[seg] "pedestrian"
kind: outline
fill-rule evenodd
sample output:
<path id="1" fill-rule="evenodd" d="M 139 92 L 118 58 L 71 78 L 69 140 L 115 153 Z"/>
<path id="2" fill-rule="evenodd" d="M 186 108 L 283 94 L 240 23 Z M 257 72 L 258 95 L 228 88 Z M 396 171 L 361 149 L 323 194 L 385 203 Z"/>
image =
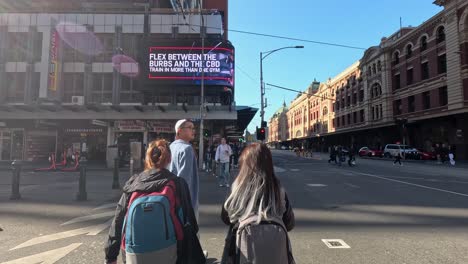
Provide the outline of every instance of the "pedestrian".
<path id="1" fill-rule="evenodd" d="M 199 196 L 199 186 L 198 167 L 194 149 L 190 143 L 195 138 L 195 128 L 193 123 L 187 119 L 183 119 L 176 122 L 175 127 L 176 136 L 175 141 L 170 144 L 171 156 L 171 162 L 168 168 L 170 171 L 179 177 L 183 178 L 187 183 L 189 187 L 193 209 L 198 220 Z"/>
<path id="2" fill-rule="evenodd" d="M 178 251 L 178 244 L 180 248 L 185 237 L 183 228 L 186 222 L 176 216 L 173 212 L 177 212 L 181 209 L 194 230 L 198 233 L 198 226 L 190 200 L 190 195 L 188 187 L 184 179 L 178 177 L 166 169 L 171 159 L 171 154 L 168 143 L 162 139 L 150 143 L 145 155 L 145 167 L 143 172 L 138 175 L 136 174 L 129 179 L 123 188 L 123 193 L 118 203 L 105 248 L 105 258 L 107 264 L 116 264 L 120 249 L 121 249 L 123 263 L 154 263 L 154 259 L 148 258 L 148 256 L 158 256 L 158 263 L 176 263 L 182 252 Z M 160 206 L 164 200 L 166 206 Z M 169 218 L 161 217 L 168 214 Z"/>
<path id="3" fill-rule="evenodd" d="M 331 161 L 335 161 L 336 164 L 336 146 L 332 146 L 330 149 L 330 160 L 329 158 L 328 163 L 333 162 Z"/>
<path id="4" fill-rule="evenodd" d="M 394 159 L 393 165 L 394 165 L 398 162 L 400 166 L 402 166 L 401 159 L 402 158 L 401 154 L 401 150 L 398 150 L 398 151 L 395 156 L 395 161 Z"/>
<path id="5" fill-rule="evenodd" d="M 293 229 L 295 224 L 294 214 L 286 192 L 274 172 L 271 152 L 265 144 L 253 143 L 245 148 L 240 157 L 239 164 L 239 174 L 233 183 L 232 190 L 222 208 L 221 217 L 223 222 L 230 226 L 225 245 L 221 263 L 262 263 L 275 264 L 294 263 L 292 252 L 287 232 Z"/>
<path id="6" fill-rule="evenodd" d="M 454 147 L 450 146 L 449 145 L 448 152 L 449 154 L 448 155 L 450 163 L 453 166 L 455 166 L 454 153 Z"/>
<path id="7" fill-rule="evenodd" d="M 217 163 L 220 167 L 219 171 L 218 182 L 220 187 L 229 187 L 230 178 L 229 171 L 229 166 L 230 156 L 232 155 L 232 151 L 231 147 L 227 144 L 226 143 L 226 139 L 222 137 L 221 142 L 221 143 L 217 148 L 216 152 L 215 159 Z"/>

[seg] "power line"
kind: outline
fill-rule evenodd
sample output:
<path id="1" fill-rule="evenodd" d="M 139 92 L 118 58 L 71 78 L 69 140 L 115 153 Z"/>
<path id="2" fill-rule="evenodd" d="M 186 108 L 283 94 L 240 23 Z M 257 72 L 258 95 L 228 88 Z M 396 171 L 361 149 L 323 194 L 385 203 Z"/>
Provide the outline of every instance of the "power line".
<path id="1" fill-rule="evenodd" d="M 266 37 L 282 39 L 297 41 L 316 44 L 320 45 L 324 45 L 338 47 L 353 49 L 362 50 L 366 50 L 367 48 L 358 47 L 354 46 L 341 44 L 322 41 L 310 40 L 290 37 L 270 34 L 260 33 L 240 30 L 230 29 L 226 29 L 227 30 L 225 31 L 231 32 L 252 35 Z M 187 26 L 192 27 L 190 26 L 200 27 L 200 25 L 191 24 L 187 23 L 183 24 L 178 23 L 180 24 L 161 24 L 164 25 Z M 205 26 L 205 28 L 208 28 L 220 30 L 225 30 L 225 29 L 218 27 L 215 27 Z"/>
<path id="2" fill-rule="evenodd" d="M 250 79 L 256 84 L 257 84 L 257 80 L 256 80 L 245 71 L 237 64 L 239 63 L 236 63 L 236 67 L 245 75 Z"/>
<path id="3" fill-rule="evenodd" d="M 302 94 L 308 95 L 324 99 L 333 100 L 331 101 L 336 101 L 336 99 L 322 96 L 306 92 L 301 91 L 288 88 L 280 86 L 267 83 L 265 84 L 267 85 L 276 88 L 285 90 L 295 92 Z"/>

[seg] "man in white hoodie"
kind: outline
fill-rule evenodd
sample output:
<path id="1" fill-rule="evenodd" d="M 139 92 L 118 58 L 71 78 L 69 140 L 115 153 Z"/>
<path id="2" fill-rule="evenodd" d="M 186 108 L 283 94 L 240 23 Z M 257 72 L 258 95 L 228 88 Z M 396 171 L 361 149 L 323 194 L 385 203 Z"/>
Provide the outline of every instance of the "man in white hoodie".
<path id="1" fill-rule="evenodd" d="M 218 182 L 220 187 L 229 187 L 230 178 L 229 171 L 229 166 L 230 156 L 232 155 L 232 151 L 230 145 L 226 144 L 226 140 L 227 139 L 223 138 L 221 139 L 221 143 L 217 148 L 215 158 L 216 162 L 220 164 L 220 174 L 218 178 Z"/>

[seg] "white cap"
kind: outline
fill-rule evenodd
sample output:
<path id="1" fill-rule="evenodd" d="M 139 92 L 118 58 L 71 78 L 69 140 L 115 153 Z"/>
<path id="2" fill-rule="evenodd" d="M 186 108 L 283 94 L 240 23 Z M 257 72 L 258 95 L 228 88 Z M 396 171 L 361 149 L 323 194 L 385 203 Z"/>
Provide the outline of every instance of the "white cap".
<path id="1" fill-rule="evenodd" d="M 188 121 L 190 120 L 187 119 L 180 119 L 182 120 L 178 120 L 175 125 L 175 131 L 176 135 L 179 129 L 182 125 L 183 124 Z"/>

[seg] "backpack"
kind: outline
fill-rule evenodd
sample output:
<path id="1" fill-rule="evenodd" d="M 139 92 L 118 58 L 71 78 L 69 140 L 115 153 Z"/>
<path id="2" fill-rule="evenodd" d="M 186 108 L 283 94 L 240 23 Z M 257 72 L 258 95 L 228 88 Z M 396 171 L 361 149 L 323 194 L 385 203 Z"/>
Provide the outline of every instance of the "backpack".
<path id="1" fill-rule="evenodd" d="M 128 204 L 128 208 L 123 227 L 122 246 L 126 253 L 126 263 L 131 264 L 152 263 L 156 260 L 160 263 L 176 263 L 177 259 L 177 241 L 183 239 L 183 232 L 181 223 L 179 219 L 182 219 L 182 211 L 180 206 L 180 202 L 176 195 L 176 186 L 174 181 L 169 181 L 160 191 L 148 193 L 136 191 L 132 193 Z"/>
<path id="2" fill-rule="evenodd" d="M 239 222 L 238 228 L 236 232 L 236 255 L 235 264 L 296 264 L 293 257 L 288 234 L 283 222 L 281 219 L 264 220 L 257 224 L 257 216 L 251 216 L 244 220 Z"/>

